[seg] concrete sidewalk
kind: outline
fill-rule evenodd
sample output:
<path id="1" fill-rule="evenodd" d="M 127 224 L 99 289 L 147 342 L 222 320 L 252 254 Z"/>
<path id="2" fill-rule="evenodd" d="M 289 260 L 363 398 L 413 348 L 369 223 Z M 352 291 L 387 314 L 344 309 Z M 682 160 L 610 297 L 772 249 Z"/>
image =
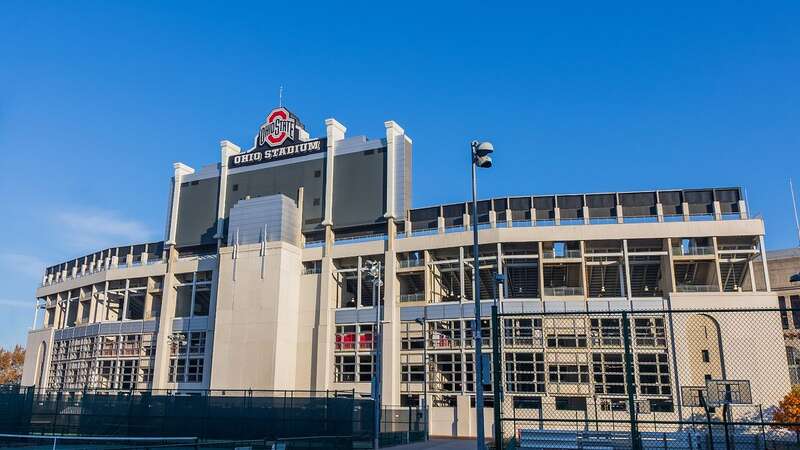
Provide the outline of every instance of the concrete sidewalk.
<path id="1" fill-rule="evenodd" d="M 476 440 L 460 439 L 431 439 L 429 441 L 393 447 L 393 449 L 402 450 L 432 449 L 439 450 L 472 450 L 476 448 Z"/>

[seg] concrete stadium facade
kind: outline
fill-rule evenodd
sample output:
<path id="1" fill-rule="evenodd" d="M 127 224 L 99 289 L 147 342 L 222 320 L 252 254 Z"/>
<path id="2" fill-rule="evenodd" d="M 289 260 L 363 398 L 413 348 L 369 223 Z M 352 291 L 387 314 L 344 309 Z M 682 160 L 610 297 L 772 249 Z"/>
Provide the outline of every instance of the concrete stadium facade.
<path id="1" fill-rule="evenodd" d="M 35 319 L 28 338 L 23 384 L 47 390 L 168 390 L 174 392 L 235 389 L 272 390 L 348 390 L 368 396 L 374 371 L 376 298 L 364 268 L 369 260 L 382 262 L 384 283 L 376 300 L 382 302 L 382 394 L 384 405 L 418 405 L 427 390 L 432 435 L 474 436 L 471 320 L 473 316 L 472 226 L 479 228 L 482 310 L 487 321 L 494 296 L 492 274 L 505 273 L 508 286 L 495 294 L 502 312 L 689 310 L 724 307 L 778 308 L 764 258 L 764 222 L 750 218 L 739 188 L 721 188 L 503 197 L 480 201 L 476 218 L 467 203 L 411 208 L 412 140 L 398 123 L 385 121 L 385 137 L 346 137 L 346 128 L 334 119 L 325 120 L 326 136 L 312 140 L 297 118 L 283 107 L 271 112 L 248 151 L 222 140 L 219 161 L 198 170 L 176 162 L 170 188 L 164 241 L 108 248 L 48 268 L 36 293 Z M 733 318 L 713 318 L 727 352 L 729 378 L 749 379 L 757 402 L 772 405 L 791 387 L 779 316 L 775 313 L 774 325 L 763 326 L 757 354 L 745 354 L 752 339 Z M 670 335 L 677 345 L 658 344 L 649 353 L 670 355 L 665 382 L 641 398 L 674 403 L 677 377 L 699 384 L 716 369 L 697 367 L 687 335 L 704 324 L 690 317 L 668 329 L 656 312 L 644 325 L 656 336 Z M 595 396 L 591 380 L 559 384 L 545 379 L 541 396 Z M 543 351 L 542 367 L 559 364 L 560 353 Z M 588 318 L 570 332 L 585 336 L 593 333 Z M 591 352 L 573 349 L 562 353 L 581 359 Z"/>

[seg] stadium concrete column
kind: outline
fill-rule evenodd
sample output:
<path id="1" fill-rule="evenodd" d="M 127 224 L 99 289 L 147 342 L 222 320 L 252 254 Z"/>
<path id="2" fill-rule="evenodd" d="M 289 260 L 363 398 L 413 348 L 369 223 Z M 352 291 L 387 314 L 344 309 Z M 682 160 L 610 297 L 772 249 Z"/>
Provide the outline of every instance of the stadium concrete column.
<path id="1" fill-rule="evenodd" d="M 220 141 L 220 162 L 219 185 L 217 212 L 217 231 L 213 238 L 217 239 L 219 248 L 222 246 L 222 240 L 224 236 L 224 219 L 227 189 L 227 181 L 229 168 L 228 163 L 229 157 L 241 153 L 241 148 L 227 140 Z"/>
<path id="2" fill-rule="evenodd" d="M 177 162 L 173 164 L 174 170 L 174 175 L 172 179 L 172 187 L 170 199 L 170 206 L 167 221 L 167 230 L 165 242 L 165 246 L 170 247 L 175 245 L 175 242 L 180 195 L 180 188 L 183 177 L 194 173 L 194 169 L 180 162 Z M 113 257 L 112 258 L 113 265 Z"/>
<path id="3" fill-rule="evenodd" d="M 666 271 L 662 272 L 666 275 L 668 280 L 664 290 L 668 289 L 670 293 L 676 292 L 676 281 L 674 269 L 673 255 L 672 238 L 667 238 L 666 242 L 667 246 Z"/>
<path id="4" fill-rule="evenodd" d="M 392 217 L 387 222 L 388 233 L 387 248 L 384 255 L 384 294 L 382 350 L 381 391 L 381 397 L 383 405 L 400 405 L 400 345 L 401 341 L 400 330 L 401 326 L 399 296 L 399 283 L 396 275 L 397 265 L 396 251 L 394 243 L 396 232 L 396 223 Z"/>
<path id="5" fill-rule="evenodd" d="M 335 330 L 335 314 L 337 291 L 334 275 L 335 269 L 332 258 L 333 245 L 334 241 L 332 212 L 333 198 L 334 161 L 338 142 L 345 138 L 346 127 L 333 118 L 325 119 L 326 128 L 327 148 L 325 171 L 325 183 L 324 216 L 322 224 L 325 228 L 325 242 L 321 261 L 319 318 L 315 335 L 317 353 L 313 370 L 313 377 L 312 381 L 313 389 L 320 390 L 327 390 L 332 384 L 333 367 L 332 358 L 334 351 L 333 337 Z"/>
<path id="6" fill-rule="evenodd" d="M 759 235 L 759 249 L 761 257 L 763 272 L 765 283 L 765 288 L 766 292 L 771 292 L 771 285 L 769 275 L 767 259 L 767 253 L 766 251 L 764 235 Z"/>
<path id="7" fill-rule="evenodd" d="M 720 292 L 724 292 L 724 284 L 722 279 L 720 263 L 720 256 L 718 252 L 718 245 L 716 236 L 712 236 L 712 243 L 714 255 L 714 260 L 715 276 L 717 279 L 717 286 Z M 715 205 L 715 211 L 717 208 Z M 721 220 L 720 218 L 715 220 Z"/>
<path id="8" fill-rule="evenodd" d="M 386 121 L 384 124 L 386 129 L 387 151 L 386 210 L 384 216 L 387 220 L 387 243 L 384 258 L 384 296 L 381 374 L 382 378 L 381 391 L 382 403 L 386 405 L 400 405 L 400 326 L 399 283 L 396 275 L 397 263 L 395 243 L 397 232 L 396 220 L 405 216 L 405 211 L 397 211 L 396 198 L 396 164 L 398 151 L 404 151 L 404 130 L 395 121 Z"/>
<path id="9" fill-rule="evenodd" d="M 172 319 L 174 315 L 176 296 L 174 285 L 173 271 L 178 258 L 178 254 L 175 245 L 176 230 L 180 196 L 180 187 L 184 176 L 194 173 L 194 169 L 177 161 L 174 165 L 174 170 L 167 227 L 167 235 L 165 239 L 167 262 L 167 270 L 165 274 L 163 284 L 162 311 L 159 318 L 159 328 L 153 372 L 153 389 L 166 389 L 168 381 L 169 353 L 169 338 L 172 332 Z"/>

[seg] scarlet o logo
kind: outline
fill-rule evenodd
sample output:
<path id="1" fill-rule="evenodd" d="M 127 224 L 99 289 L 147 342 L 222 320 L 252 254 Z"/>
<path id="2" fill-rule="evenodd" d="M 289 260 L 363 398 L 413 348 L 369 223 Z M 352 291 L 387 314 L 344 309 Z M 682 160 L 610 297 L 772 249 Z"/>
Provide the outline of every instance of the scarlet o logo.
<path id="1" fill-rule="evenodd" d="M 288 139 L 295 140 L 296 121 L 284 107 L 274 109 L 267 117 L 267 120 L 261 127 L 258 138 L 258 147 L 266 144 L 273 147 L 283 144 Z"/>

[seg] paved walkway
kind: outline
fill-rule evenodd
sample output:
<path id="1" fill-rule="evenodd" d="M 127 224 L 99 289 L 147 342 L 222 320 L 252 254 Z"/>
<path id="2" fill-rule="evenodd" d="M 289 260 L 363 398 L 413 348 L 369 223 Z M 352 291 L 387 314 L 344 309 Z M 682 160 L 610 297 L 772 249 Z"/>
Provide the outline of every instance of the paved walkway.
<path id="1" fill-rule="evenodd" d="M 420 450 L 424 449 L 447 450 L 472 450 L 476 448 L 476 444 L 475 440 L 457 439 L 431 439 L 429 441 L 393 447 L 391 449 L 402 450 Z"/>

